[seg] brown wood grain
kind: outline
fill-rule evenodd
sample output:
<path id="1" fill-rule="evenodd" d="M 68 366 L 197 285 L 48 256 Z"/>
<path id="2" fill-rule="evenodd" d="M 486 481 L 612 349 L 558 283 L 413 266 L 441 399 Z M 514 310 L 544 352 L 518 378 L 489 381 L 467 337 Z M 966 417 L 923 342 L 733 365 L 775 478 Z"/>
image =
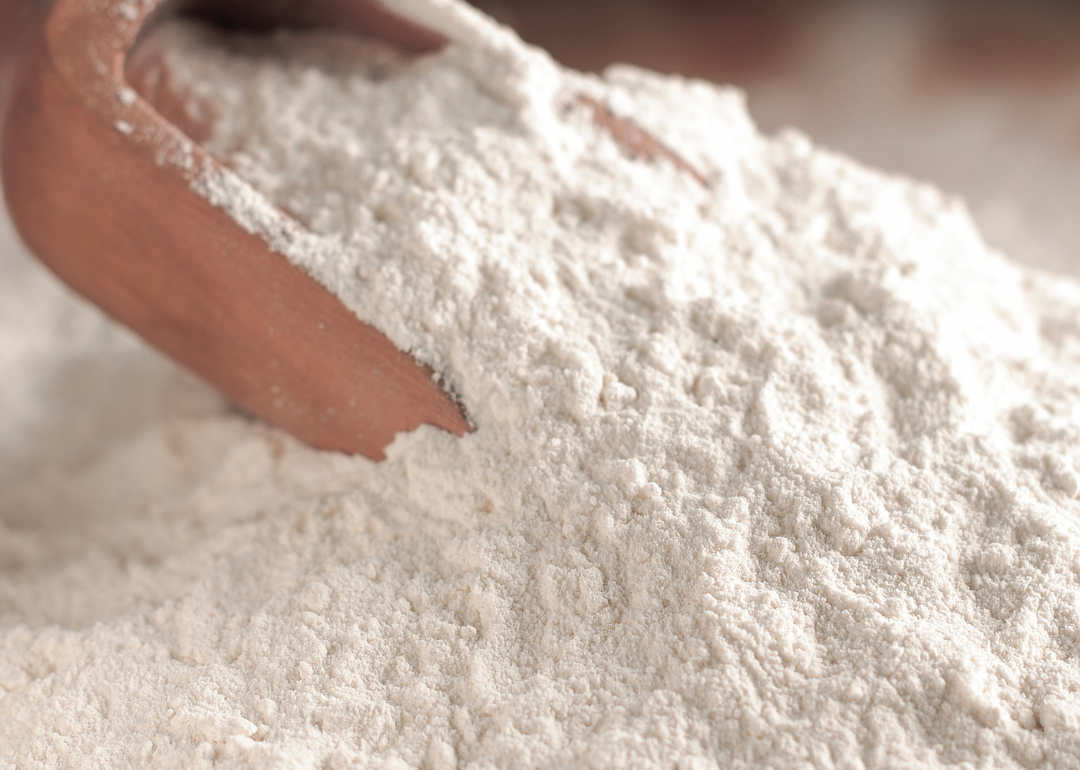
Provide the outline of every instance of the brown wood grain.
<path id="1" fill-rule="evenodd" d="M 605 105 L 593 98 L 586 95 L 578 95 L 577 101 L 591 110 L 595 124 L 604 129 L 634 158 L 654 162 L 666 160 L 682 171 L 690 175 L 700 184 L 707 187 L 709 182 L 698 170 L 675 151 L 630 119 L 617 116 Z"/>
<path id="2" fill-rule="evenodd" d="M 123 20 L 119 0 L 57 0 L 24 62 L 14 88 L 2 144 L 3 181 L 11 216 L 29 247 L 64 281 L 157 347 L 210 381 L 244 408 L 316 447 L 380 458 L 396 434 L 429 423 L 460 435 L 471 429 L 458 404 L 433 381 L 432 372 L 398 349 L 377 329 L 360 321 L 331 293 L 191 189 L 192 175 L 205 165 L 222 174 L 231 174 L 141 99 L 126 108 L 115 95 L 126 84 L 124 69 L 127 55 L 149 15 L 165 11 L 166 3 L 142 3 L 139 19 Z M 418 46 L 438 44 L 439 38 L 374 12 L 355 16 L 355 23 L 403 34 L 405 43 Z M 195 161 L 190 168 L 167 161 L 186 155 Z"/>

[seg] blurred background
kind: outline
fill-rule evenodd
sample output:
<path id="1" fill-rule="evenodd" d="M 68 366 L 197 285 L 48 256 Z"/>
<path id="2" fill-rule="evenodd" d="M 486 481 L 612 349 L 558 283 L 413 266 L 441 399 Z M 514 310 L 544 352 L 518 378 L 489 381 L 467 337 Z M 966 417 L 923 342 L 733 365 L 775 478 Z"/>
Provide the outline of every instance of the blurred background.
<path id="1" fill-rule="evenodd" d="M 1080 278 L 1080 97 L 1080 3 L 1063 0 L 595 0 L 476 0 L 478 5 L 569 66 L 595 72 L 616 61 L 744 87 L 753 116 L 767 133 L 785 126 L 799 126 L 817 142 L 882 168 L 928 180 L 966 199 L 990 242 L 1024 263 Z M 228 408 L 210 389 L 180 371 L 66 291 L 22 249 L 6 218 L 0 213 L 0 510 L 6 490 L 27 474 L 74 465 L 155 422 L 174 417 L 220 413 Z M 0 64 L 14 56 L 15 23 L 24 0 L 0 0 Z"/>
<path id="2" fill-rule="evenodd" d="M 928 180 L 966 199 L 988 239 L 1019 261 L 1080 277 L 1080 4 L 1071 0 L 549 0 L 478 0 L 477 4 L 571 67 L 598 72 L 611 62 L 624 61 L 660 71 L 738 85 L 747 91 L 751 112 L 766 133 L 790 125 L 804 130 L 817 142 L 875 166 Z"/>

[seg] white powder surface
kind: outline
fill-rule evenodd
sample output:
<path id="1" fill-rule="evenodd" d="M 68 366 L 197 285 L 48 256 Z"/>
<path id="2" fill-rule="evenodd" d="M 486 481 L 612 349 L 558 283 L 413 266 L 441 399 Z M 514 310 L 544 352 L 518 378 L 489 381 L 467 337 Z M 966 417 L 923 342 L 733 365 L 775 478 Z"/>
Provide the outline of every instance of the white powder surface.
<path id="1" fill-rule="evenodd" d="M 927 186 L 869 171 L 790 132 L 771 138 L 758 134 L 737 91 L 621 67 L 598 79 L 567 71 L 456 0 L 393 0 L 389 5 L 449 37 L 445 52 L 410 62 L 378 45 L 315 32 L 240 43 L 180 22 L 157 33 L 178 88 L 216 125 L 208 146 L 250 182 L 208 172 L 197 185 L 331 288 L 350 308 L 445 375 L 479 428 L 460 440 L 430 427 L 396 439 L 384 464 L 313 451 L 240 416 L 173 417 L 113 443 L 106 455 L 4 490 L 0 572 L 0 767 L 173 768 L 561 767 L 782 768 L 1065 768 L 1080 765 L 1080 284 L 1017 267 L 986 246 L 962 205 Z M 701 173 L 707 185 L 671 162 L 634 159 L 577 99 L 584 94 L 650 131 Z M 292 213 L 310 232 L 272 220 L 266 200 Z"/>

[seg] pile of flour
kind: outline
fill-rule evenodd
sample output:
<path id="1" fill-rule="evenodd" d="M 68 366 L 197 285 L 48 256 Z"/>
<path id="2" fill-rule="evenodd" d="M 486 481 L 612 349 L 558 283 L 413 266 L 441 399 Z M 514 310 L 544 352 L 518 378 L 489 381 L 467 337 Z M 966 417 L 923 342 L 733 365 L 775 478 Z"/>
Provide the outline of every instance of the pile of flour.
<path id="1" fill-rule="evenodd" d="M 457 0 L 392 0 L 389 5 L 451 39 L 445 51 L 414 62 L 380 45 L 317 32 L 240 42 L 180 21 L 157 32 L 171 75 L 194 112 L 215 122 L 208 146 L 251 184 L 208 170 L 197 186 L 334 290 L 351 309 L 443 374 L 478 428 L 461 440 L 429 427 L 397 439 L 383 464 L 307 450 L 276 431 L 228 414 L 158 423 L 90 464 L 11 489 L 0 549 L 0 767 L 229 768 L 677 767 L 681 768 L 1068 767 L 1080 761 L 1080 283 L 1015 267 L 985 245 L 961 204 L 928 187 L 869 171 L 790 132 L 769 139 L 757 133 L 736 91 L 620 67 L 598 79 L 565 70 Z M 596 121 L 582 94 L 655 135 L 708 182 L 669 161 L 637 159 Z M 307 236 L 269 218 L 266 198 L 307 225 Z M 47 522 L 83 522 L 70 532 Z"/>

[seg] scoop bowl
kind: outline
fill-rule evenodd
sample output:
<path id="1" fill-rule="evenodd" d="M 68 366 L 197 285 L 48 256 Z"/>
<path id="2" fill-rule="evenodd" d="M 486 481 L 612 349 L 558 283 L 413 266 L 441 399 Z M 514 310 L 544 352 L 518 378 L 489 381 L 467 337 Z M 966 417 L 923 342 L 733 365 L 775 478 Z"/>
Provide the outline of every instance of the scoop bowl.
<path id="1" fill-rule="evenodd" d="M 462 436 L 471 426 L 454 398 L 440 387 L 430 369 L 396 347 L 372 325 L 360 321 L 338 298 L 270 246 L 269 237 L 246 229 L 192 187 L 208 173 L 251 195 L 259 195 L 131 86 L 125 70 L 129 57 L 141 35 L 156 21 L 178 12 L 212 13 L 217 20 L 249 26 L 324 25 L 382 37 L 418 52 L 436 50 L 446 41 L 367 0 L 171 2 L 167 0 L 55 0 L 25 51 L 10 94 L 0 150 L 6 199 L 13 220 L 29 248 L 66 283 L 162 351 L 208 380 L 246 411 L 280 427 L 314 447 L 381 459 L 397 433 L 430 424 Z M 302 227 L 283 212 L 276 212 L 292 229 Z"/>

